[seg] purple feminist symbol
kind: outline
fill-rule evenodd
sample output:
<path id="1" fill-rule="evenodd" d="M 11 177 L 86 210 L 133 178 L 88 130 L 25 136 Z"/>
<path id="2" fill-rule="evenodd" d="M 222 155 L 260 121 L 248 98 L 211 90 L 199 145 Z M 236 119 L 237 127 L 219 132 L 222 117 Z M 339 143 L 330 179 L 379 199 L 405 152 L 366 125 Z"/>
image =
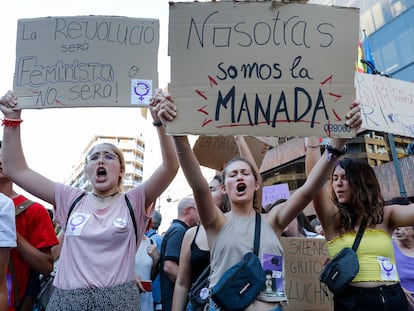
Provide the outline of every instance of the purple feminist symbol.
<path id="1" fill-rule="evenodd" d="M 391 265 L 390 267 L 392 268 L 388 269 L 387 270 L 386 264 L 388 263 L 386 262 L 383 260 L 382 259 L 381 264 L 383 268 L 386 273 L 386 274 L 389 278 L 391 274 L 391 270 L 392 271 L 394 267 L 393 263 L 389 262 L 387 262 Z"/>
<path id="2" fill-rule="evenodd" d="M 139 100 L 143 102 L 144 96 L 148 95 L 150 88 L 149 84 L 148 84 L 144 82 L 138 82 L 136 86 L 134 87 L 134 91 L 136 95 L 138 95 Z"/>
<path id="3" fill-rule="evenodd" d="M 85 216 L 81 215 L 76 215 L 70 220 L 71 230 L 72 232 L 75 231 L 76 227 L 82 224 L 85 220 L 86 219 Z"/>

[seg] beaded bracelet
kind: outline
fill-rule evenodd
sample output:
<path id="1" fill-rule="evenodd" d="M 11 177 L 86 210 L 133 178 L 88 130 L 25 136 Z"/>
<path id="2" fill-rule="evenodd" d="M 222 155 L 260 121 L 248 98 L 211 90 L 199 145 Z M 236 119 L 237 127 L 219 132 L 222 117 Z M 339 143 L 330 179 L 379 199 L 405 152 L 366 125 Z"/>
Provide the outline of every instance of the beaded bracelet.
<path id="1" fill-rule="evenodd" d="M 336 158 L 340 156 L 345 155 L 346 151 L 346 146 L 344 146 L 343 150 L 341 150 L 337 149 L 332 146 L 328 144 L 326 145 L 326 149 L 328 153 L 328 161 L 331 161 L 332 158 Z"/>
<path id="2" fill-rule="evenodd" d="M 154 125 L 152 126 L 159 127 L 163 126 L 163 123 L 160 121 L 155 122 L 151 123 Z"/>
<path id="3" fill-rule="evenodd" d="M 21 124 L 24 121 L 21 119 L 14 119 L 4 118 L 2 121 L 1 125 L 7 127 L 15 127 Z"/>

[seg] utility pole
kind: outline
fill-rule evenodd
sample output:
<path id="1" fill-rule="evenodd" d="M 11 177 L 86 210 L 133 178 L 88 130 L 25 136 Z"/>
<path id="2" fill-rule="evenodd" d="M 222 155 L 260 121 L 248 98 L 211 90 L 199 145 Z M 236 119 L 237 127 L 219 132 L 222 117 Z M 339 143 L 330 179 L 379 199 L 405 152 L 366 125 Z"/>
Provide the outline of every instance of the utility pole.
<path id="1" fill-rule="evenodd" d="M 397 152 L 396 151 L 395 142 L 394 137 L 392 133 L 388 133 L 388 140 L 390 147 L 393 161 L 397 179 L 399 187 L 400 195 L 403 197 L 407 197 L 407 195 L 403 179 L 400 165 Z"/>

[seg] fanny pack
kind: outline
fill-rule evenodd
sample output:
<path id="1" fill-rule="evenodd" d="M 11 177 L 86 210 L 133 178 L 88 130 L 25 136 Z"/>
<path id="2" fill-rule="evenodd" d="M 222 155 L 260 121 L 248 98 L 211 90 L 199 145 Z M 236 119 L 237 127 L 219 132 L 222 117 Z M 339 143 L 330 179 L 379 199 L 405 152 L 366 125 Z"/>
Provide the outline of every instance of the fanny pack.
<path id="1" fill-rule="evenodd" d="M 353 244 L 352 248 L 346 247 L 344 248 L 329 261 L 325 266 L 320 276 L 320 281 L 325 284 L 334 295 L 336 295 L 340 293 L 350 284 L 357 274 L 359 270 L 359 263 L 358 258 L 356 254 L 357 249 L 360 243 L 363 233 L 365 229 L 366 223 L 365 219 L 361 224 L 356 237 Z"/>
<path id="2" fill-rule="evenodd" d="M 226 271 L 216 284 L 212 287 L 210 292 L 212 300 L 222 309 L 229 311 L 241 311 L 248 307 L 256 298 L 262 289 L 266 278 L 265 273 L 258 257 L 258 253 L 260 241 L 261 218 L 259 213 L 256 213 L 256 218 L 254 242 L 254 248 L 253 252 L 249 252 L 244 255 L 242 260 L 231 267 Z"/>

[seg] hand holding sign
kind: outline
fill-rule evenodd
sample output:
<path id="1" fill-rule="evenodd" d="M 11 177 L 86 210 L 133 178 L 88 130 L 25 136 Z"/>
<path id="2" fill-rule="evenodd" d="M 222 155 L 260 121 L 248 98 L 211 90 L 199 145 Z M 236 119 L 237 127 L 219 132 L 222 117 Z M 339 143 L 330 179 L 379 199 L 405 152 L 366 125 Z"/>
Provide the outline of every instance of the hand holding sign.
<path id="1" fill-rule="evenodd" d="M 176 114 L 176 106 L 174 105 L 172 96 L 168 93 L 164 93 L 161 89 L 157 89 L 154 94 L 150 102 L 150 106 L 152 115 L 154 120 L 154 125 L 159 126 L 159 122 L 165 125 L 165 121 L 171 121 L 175 118 Z"/>

